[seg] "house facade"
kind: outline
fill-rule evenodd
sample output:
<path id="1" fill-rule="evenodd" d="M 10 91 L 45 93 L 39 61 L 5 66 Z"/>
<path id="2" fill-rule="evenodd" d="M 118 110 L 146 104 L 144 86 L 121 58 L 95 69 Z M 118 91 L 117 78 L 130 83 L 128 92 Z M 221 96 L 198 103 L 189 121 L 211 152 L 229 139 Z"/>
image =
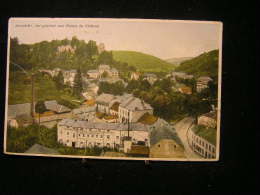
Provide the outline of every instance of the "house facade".
<path id="1" fill-rule="evenodd" d="M 97 70 L 89 70 L 87 73 L 88 77 L 94 79 L 98 79 L 99 77 L 99 71 Z"/>
<path id="2" fill-rule="evenodd" d="M 117 69 L 113 68 L 112 68 L 108 65 L 104 64 L 100 64 L 102 65 L 99 65 L 98 69 L 93 70 L 89 70 L 87 73 L 88 77 L 93 79 L 97 79 L 101 78 L 103 73 L 105 72 L 109 75 L 107 76 L 113 78 L 117 78 L 119 77 L 119 73 Z"/>
<path id="3" fill-rule="evenodd" d="M 145 146 L 150 146 L 149 136 L 149 132 L 145 125 L 139 124 L 131 124 L 130 128 L 129 125 L 118 123 L 94 123 L 81 120 L 65 119 L 61 121 L 57 124 L 58 131 L 57 136 L 58 142 L 62 144 L 67 146 L 79 148 L 90 147 L 97 147 L 120 148 L 124 143 L 126 137 L 130 140 L 132 144 L 137 144 L 140 142 L 144 143 Z"/>
<path id="4" fill-rule="evenodd" d="M 132 80 L 138 80 L 139 79 L 141 74 L 138 72 L 132 72 L 130 78 Z"/>
<path id="5" fill-rule="evenodd" d="M 119 105 L 119 109 L 118 113 L 119 117 L 119 121 L 122 123 L 126 123 L 131 122 L 129 123 L 136 122 L 146 113 L 153 114 L 153 109 L 150 105 L 146 103 L 142 100 L 138 98 L 134 97 L 130 97 Z"/>
<path id="6" fill-rule="evenodd" d="M 192 150 L 196 153 L 205 158 L 210 158 L 208 159 L 216 158 L 216 145 L 215 141 L 208 141 L 211 139 L 206 138 L 202 136 L 201 136 L 200 132 L 193 131 L 195 127 L 193 127 L 193 129 L 189 131 L 187 135 L 188 137 L 189 144 Z M 214 131 L 213 129 L 209 129 L 208 131 Z M 211 136 L 215 136 L 215 133 L 214 135 Z"/>
<path id="7" fill-rule="evenodd" d="M 75 70 L 67 70 L 63 71 L 64 82 L 65 84 L 69 84 L 71 86 L 75 85 L 74 84 L 74 80 L 77 73 L 77 71 Z"/>

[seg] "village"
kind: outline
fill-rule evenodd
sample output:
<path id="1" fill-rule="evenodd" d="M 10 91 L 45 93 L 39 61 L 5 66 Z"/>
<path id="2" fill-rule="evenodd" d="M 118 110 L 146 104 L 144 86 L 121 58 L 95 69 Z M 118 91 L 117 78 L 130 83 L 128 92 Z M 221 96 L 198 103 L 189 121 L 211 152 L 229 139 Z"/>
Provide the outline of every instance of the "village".
<path id="1" fill-rule="evenodd" d="M 39 123 L 47 128 L 51 128 L 57 125 L 57 143 L 67 147 L 83 149 L 97 147 L 105 150 L 101 152 L 100 156 L 121 157 L 139 157 L 162 158 L 174 158 L 178 159 L 185 158 L 207 158 L 209 159 L 216 158 L 216 143 L 217 109 L 213 106 L 210 112 L 204 113 L 196 117 L 186 116 L 174 122 L 170 122 L 158 116 L 154 116 L 154 108 L 143 99 L 138 97 L 131 93 L 125 93 L 118 95 L 107 93 L 99 93 L 100 87 L 100 83 L 112 83 L 121 82 L 125 88 L 129 84 L 125 79 L 121 78 L 120 73 L 117 69 L 108 64 L 100 64 L 97 69 L 88 70 L 87 73 L 81 73 L 83 88 L 80 95 L 84 99 L 77 108 L 72 109 L 60 103 L 56 100 L 43 101 L 47 111 L 43 113 L 37 113 L 35 108 L 36 102 L 29 102 L 21 104 L 8 105 L 8 125 L 13 128 L 30 125 L 32 123 Z M 195 79 L 193 75 L 182 72 L 174 71 L 162 78 L 153 73 L 131 72 L 130 79 L 136 81 L 144 80 L 148 81 L 151 86 L 157 81 L 166 78 L 171 80 L 176 84 L 170 88 L 175 92 L 187 95 L 194 93 L 193 88 L 179 81 Z M 74 69 L 66 70 L 59 68 L 53 69 L 39 69 L 38 72 L 48 75 L 53 78 L 61 73 L 63 77 L 63 84 L 72 87 L 75 85 L 75 78 L 78 71 Z M 208 84 L 213 79 L 206 75 L 196 78 L 196 93 L 200 93 L 209 87 Z M 35 143 L 26 153 L 53 153 L 53 149 Z M 69 47 L 61 47 L 59 51 L 69 51 L 73 52 L 73 48 Z M 55 155 L 59 153 L 54 151 Z"/>

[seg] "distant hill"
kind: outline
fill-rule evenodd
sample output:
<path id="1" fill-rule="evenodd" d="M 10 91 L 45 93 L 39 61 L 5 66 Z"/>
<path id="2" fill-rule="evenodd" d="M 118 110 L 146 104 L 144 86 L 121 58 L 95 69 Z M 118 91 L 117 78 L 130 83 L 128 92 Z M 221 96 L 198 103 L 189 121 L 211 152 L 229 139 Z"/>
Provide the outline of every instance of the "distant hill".
<path id="1" fill-rule="evenodd" d="M 215 78 L 217 77 L 218 71 L 218 56 L 219 50 L 213 50 L 209 52 L 206 52 L 196 57 L 189 60 L 183 62 L 177 67 L 176 67 L 175 71 L 180 71 L 185 72 L 189 74 L 193 74 L 195 77 L 204 76 L 209 76 Z"/>
<path id="2" fill-rule="evenodd" d="M 192 57 L 182 57 L 178 58 L 172 58 L 164 60 L 174 65 L 180 65 L 180 63 L 184 62 L 184 61 L 192 59 Z"/>
<path id="3" fill-rule="evenodd" d="M 131 51 L 112 51 L 114 59 L 121 62 L 125 62 L 129 64 L 128 65 L 136 67 L 136 68 L 138 71 L 149 72 L 168 72 L 172 71 L 175 67 L 171 64 L 161 59 L 151 55 L 142 53 L 141 52 Z"/>

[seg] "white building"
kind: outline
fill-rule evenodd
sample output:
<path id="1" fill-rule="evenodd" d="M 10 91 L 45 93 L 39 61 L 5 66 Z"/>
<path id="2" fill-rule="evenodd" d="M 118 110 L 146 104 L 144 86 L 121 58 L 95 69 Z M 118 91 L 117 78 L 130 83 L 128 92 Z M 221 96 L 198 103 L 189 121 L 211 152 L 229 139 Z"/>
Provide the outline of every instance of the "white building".
<path id="1" fill-rule="evenodd" d="M 67 71 L 63 71 L 64 82 L 65 84 L 69 84 L 71 86 L 75 85 L 74 84 L 74 80 L 77 73 L 77 71 L 75 70 L 65 70 Z"/>
<path id="2" fill-rule="evenodd" d="M 87 73 L 88 77 L 94 79 L 100 78 L 99 77 L 99 71 L 97 70 L 89 70 Z"/>
<path id="3" fill-rule="evenodd" d="M 128 125 L 120 123 L 94 123 L 81 120 L 65 119 L 61 121 L 57 125 L 58 131 L 57 136 L 58 142 L 62 144 L 67 146 L 79 148 L 90 147 L 100 147 L 119 148 L 123 145 L 125 140 L 131 140 L 132 144 L 137 144 L 141 142 L 145 144 L 146 146 L 150 146 L 149 132 L 146 126 L 138 123 Z"/>
<path id="4" fill-rule="evenodd" d="M 189 144 L 192 150 L 201 156 L 205 158 L 216 158 L 216 129 L 207 129 L 199 126 L 195 126 L 190 130 L 189 130 L 187 135 Z"/>
<path id="5" fill-rule="evenodd" d="M 172 72 L 170 78 L 171 76 L 172 80 L 176 82 L 178 80 L 175 80 L 179 78 L 182 79 L 191 79 L 195 77 L 192 75 L 187 74 L 183 72 L 174 72 L 176 71 Z"/>
<path id="6" fill-rule="evenodd" d="M 69 52 L 74 53 L 76 49 L 77 48 L 70 46 L 72 45 L 62 45 L 57 48 L 58 53 L 65 52 Z"/>
<path id="7" fill-rule="evenodd" d="M 119 105 L 119 112 L 118 110 L 119 121 L 123 123 L 130 122 L 136 122 L 146 113 L 153 114 L 153 109 L 150 105 L 146 103 L 142 100 L 138 98 L 134 97 L 130 97 L 124 101 Z"/>
<path id="8" fill-rule="evenodd" d="M 146 73 L 142 76 L 144 76 L 144 80 L 147 80 L 152 86 L 154 82 L 158 79 L 156 75 L 151 73 Z"/>
<path id="9" fill-rule="evenodd" d="M 96 98 L 96 105 L 97 111 L 112 115 L 117 115 L 119 119 L 119 122 L 124 123 L 132 122 L 136 122 L 146 113 L 153 114 L 153 108 L 142 100 L 133 96 L 131 95 L 133 94 L 125 94 L 121 96 L 115 96 L 110 94 L 106 94 L 104 93 L 102 94 Z"/>
<path id="10" fill-rule="evenodd" d="M 112 67 L 109 73 L 110 76 L 115 78 L 119 77 L 119 73 L 118 73 L 117 69 L 113 68 Z"/>
<path id="11" fill-rule="evenodd" d="M 130 78 L 132 80 L 138 80 L 141 74 L 138 72 L 132 72 Z"/>
<path id="12" fill-rule="evenodd" d="M 213 80 L 211 78 L 207 76 L 202 76 L 204 77 L 199 77 L 197 80 L 196 89 L 197 87 L 197 92 L 201 92 L 202 90 L 208 88 L 208 83 Z"/>
<path id="13" fill-rule="evenodd" d="M 106 70 L 106 72 L 110 72 L 110 66 L 105 64 L 101 64 L 100 66 L 99 64 L 98 70 L 100 75 L 104 73 Z"/>

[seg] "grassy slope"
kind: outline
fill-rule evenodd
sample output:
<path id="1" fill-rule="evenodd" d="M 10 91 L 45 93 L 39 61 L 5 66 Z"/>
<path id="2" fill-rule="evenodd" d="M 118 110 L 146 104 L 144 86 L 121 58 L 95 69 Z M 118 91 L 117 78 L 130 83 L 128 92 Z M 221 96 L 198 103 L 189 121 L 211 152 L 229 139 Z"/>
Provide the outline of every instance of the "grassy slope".
<path id="1" fill-rule="evenodd" d="M 145 54 L 140 52 L 130 51 L 113 51 L 113 56 L 115 60 L 128 63 L 128 65 L 136 67 L 138 71 L 145 72 L 169 72 L 174 69 L 174 66 L 171 64 L 165 61 L 151 55 Z"/>
<path id="2" fill-rule="evenodd" d="M 191 74 L 195 75 L 196 77 L 203 76 L 208 76 L 215 77 L 216 79 L 218 72 L 218 50 L 212 50 L 212 51 L 205 53 L 202 54 L 190 60 L 185 61 L 180 64 L 175 70 L 178 71 L 182 71 Z"/>
<path id="3" fill-rule="evenodd" d="M 10 74 L 9 85 L 9 95 L 8 104 L 16 104 L 27 103 L 31 101 L 31 86 L 30 82 L 25 82 L 26 79 L 28 79 L 26 75 L 21 73 L 16 73 L 14 76 L 11 72 Z M 50 78 L 42 77 L 37 77 L 35 81 L 35 91 L 36 101 L 41 100 L 58 100 L 62 99 L 70 101 L 77 99 L 64 91 L 58 91 L 56 88 L 55 84 Z"/>

